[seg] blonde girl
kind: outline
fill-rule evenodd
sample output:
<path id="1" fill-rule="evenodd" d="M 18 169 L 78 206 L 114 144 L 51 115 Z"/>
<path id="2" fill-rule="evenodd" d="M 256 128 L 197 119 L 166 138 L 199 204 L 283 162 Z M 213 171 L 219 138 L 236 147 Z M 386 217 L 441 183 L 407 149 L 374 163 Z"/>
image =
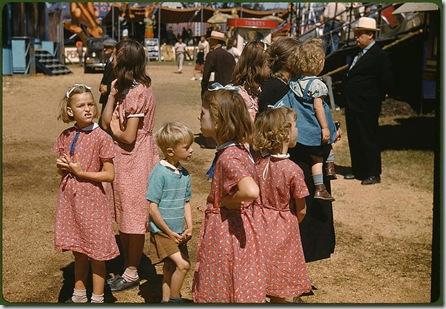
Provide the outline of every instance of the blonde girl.
<path id="1" fill-rule="evenodd" d="M 142 254 L 148 216 L 149 203 L 145 198 L 148 177 L 153 167 L 158 160 L 158 153 L 152 133 L 154 124 L 155 106 L 155 101 L 151 85 L 151 80 L 146 71 L 147 60 L 145 50 L 140 43 L 130 39 L 120 41 L 115 47 L 114 64 L 114 71 L 116 78 L 112 85 L 112 89 L 102 118 L 103 127 L 111 132 L 114 141 L 116 153 L 115 163 L 116 169 L 116 175 L 113 185 L 113 194 L 116 219 L 118 224 L 121 247 L 121 253 L 124 259 L 124 271 L 122 275 L 117 275 L 109 281 L 111 291 L 118 291 L 134 287 L 139 285 L 139 276 L 137 268 Z"/>
<path id="2" fill-rule="evenodd" d="M 61 105 L 58 119 L 66 123 L 75 122 L 75 125 L 63 131 L 59 136 L 54 146 L 54 150 L 58 156 L 56 163 L 59 173 L 62 177 L 59 188 L 55 224 L 55 248 L 61 251 L 72 251 L 75 259 L 75 281 L 73 295 L 67 302 L 84 303 L 88 301 L 86 293 L 87 278 L 90 264 L 93 274 L 93 292 L 91 296 L 91 303 L 104 303 L 104 287 L 106 271 L 105 261 L 115 258 L 119 253 L 112 227 L 112 222 L 105 194 L 101 182 L 113 182 L 114 174 L 113 159 L 115 155 L 113 147 L 113 142 L 109 135 L 105 132 L 92 120 L 98 116 L 98 108 L 91 92 L 91 88 L 82 84 L 76 84 L 67 90 Z"/>
<path id="3" fill-rule="evenodd" d="M 283 107 L 281 108 L 269 109 L 257 116 L 255 124 L 255 133 L 253 147 L 261 154 L 256 164 L 256 168 L 259 185 L 265 233 L 262 243 L 264 248 L 267 274 L 267 281 L 266 292 L 272 303 L 283 303 L 288 298 L 297 297 L 311 290 L 311 286 L 305 262 L 299 230 L 299 224 L 303 219 L 306 207 L 304 198 L 309 194 L 304 179 L 304 174 L 300 167 L 289 159 L 288 148 L 295 146 L 298 132 L 296 126 L 296 115 L 291 109 Z"/>
<path id="4" fill-rule="evenodd" d="M 211 191 L 207 199 L 207 206 L 201 230 L 200 242 L 197 254 L 197 267 L 194 275 L 193 288 L 193 301 L 199 303 L 259 303 L 265 301 L 265 281 L 263 259 L 260 243 L 262 236 L 262 225 L 259 206 L 256 200 L 259 195 L 259 189 L 255 180 L 256 176 L 253 160 L 245 144 L 251 142 L 253 127 L 248 111 L 240 94 L 235 90 L 228 90 L 228 86 L 221 89 L 205 92 L 203 99 L 201 113 L 201 130 L 204 136 L 213 138 L 217 144 L 217 152 L 212 166 L 208 174 L 212 177 Z"/>
<path id="5" fill-rule="evenodd" d="M 311 169 L 313 181 L 315 188 L 314 198 L 331 201 L 335 200 L 326 189 L 323 178 L 323 171 L 324 153 L 330 152 L 328 159 L 327 168 L 330 172 L 334 170 L 334 157 L 331 144 L 334 143 L 337 137 L 336 128 L 328 104 L 323 101 L 328 92 L 326 85 L 316 76 L 322 72 L 325 61 L 325 55 L 322 40 L 318 39 L 313 39 L 304 43 L 299 49 L 299 58 L 296 64 L 296 68 L 300 73 L 299 77 L 290 81 L 290 88 L 295 93 L 296 101 L 292 106 L 298 115 L 297 125 L 300 133 L 297 141 L 302 149 L 305 151 L 312 160 Z"/>
<path id="6" fill-rule="evenodd" d="M 268 56 L 266 52 L 267 47 L 265 43 L 258 41 L 254 41 L 247 43 L 242 52 L 240 58 L 235 67 L 232 80 L 232 84 L 240 87 L 239 91 L 247 105 L 250 116 L 253 122 L 258 111 L 258 97 L 261 91 L 261 83 L 269 77 Z"/>

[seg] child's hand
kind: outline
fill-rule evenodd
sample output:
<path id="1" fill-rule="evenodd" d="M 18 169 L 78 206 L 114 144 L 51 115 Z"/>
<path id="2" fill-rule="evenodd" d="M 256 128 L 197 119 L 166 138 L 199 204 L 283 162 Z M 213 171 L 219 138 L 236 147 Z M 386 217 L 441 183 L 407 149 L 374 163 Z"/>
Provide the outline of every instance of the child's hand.
<path id="1" fill-rule="evenodd" d="M 120 135 L 118 134 L 122 131 L 121 129 L 119 121 L 119 116 L 117 112 L 116 111 L 112 114 L 112 118 L 110 122 L 110 128 L 112 132 L 115 136 Z"/>
<path id="2" fill-rule="evenodd" d="M 189 241 L 192 237 L 192 228 L 188 228 L 183 232 L 182 236 L 182 240 L 181 243 L 185 243 Z"/>
<path id="3" fill-rule="evenodd" d="M 168 234 L 168 237 L 172 240 L 177 244 L 179 244 L 182 240 L 182 236 L 172 231 Z"/>
<path id="4" fill-rule="evenodd" d="M 62 157 L 56 160 L 56 164 L 62 169 L 66 171 L 71 173 L 76 176 L 80 176 L 83 171 L 81 166 L 78 160 L 76 155 L 72 158 L 68 155 L 64 154 Z"/>
<path id="5" fill-rule="evenodd" d="M 110 87 L 111 87 L 110 92 L 109 96 L 110 95 L 115 96 L 117 92 L 117 89 L 115 88 L 115 84 L 117 80 L 115 80 L 117 79 L 113 80 Z"/>
<path id="6" fill-rule="evenodd" d="M 342 135 L 342 130 L 339 128 L 336 132 L 336 137 L 334 142 L 336 142 L 340 140 Z"/>
<path id="7" fill-rule="evenodd" d="M 322 144 L 326 144 L 329 140 L 330 136 L 330 132 L 328 128 L 323 128 L 322 131 Z"/>

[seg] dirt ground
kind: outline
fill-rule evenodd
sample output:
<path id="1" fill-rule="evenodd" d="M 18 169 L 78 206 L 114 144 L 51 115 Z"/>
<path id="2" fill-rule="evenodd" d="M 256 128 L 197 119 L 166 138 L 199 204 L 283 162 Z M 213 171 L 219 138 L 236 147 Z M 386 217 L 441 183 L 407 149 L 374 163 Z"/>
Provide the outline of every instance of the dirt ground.
<path id="1" fill-rule="evenodd" d="M 92 86 L 97 99 L 100 74 L 84 74 L 80 67 L 72 66 L 74 74 L 52 77 L 40 75 L 30 77 L 12 76 L 3 78 L 3 178 L 2 247 L 3 251 L 2 272 L 2 291 L 4 300 L 16 303 L 53 303 L 67 299 L 73 286 L 73 259 L 71 254 L 55 252 L 53 245 L 53 226 L 58 179 L 51 147 L 57 136 L 67 125 L 56 120 L 59 100 L 63 97 L 66 88 L 76 82 L 82 82 Z M 373 186 L 361 186 L 359 182 L 339 179 L 332 182 L 333 193 L 336 199 L 333 205 L 336 235 L 336 245 L 335 252 L 330 259 L 309 263 L 308 265 L 313 284 L 317 289 L 313 295 L 302 298 L 306 303 L 426 303 L 430 301 L 430 294 L 433 191 L 386 179 L 390 170 L 383 161 L 383 183 Z M 167 120 L 182 121 L 191 127 L 195 133 L 199 133 L 200 82 L 191 80 L 193 65 L 186 65 L 183 74 L 176 74 L 174 65 L 151 64 L 150 69 L 157 104 L 156 129 Z M 196 207 L 204 203 L 210 187 L 204 175 L 213 157 L 213 151 L 194 144 L 193 159 L 185 165 L 193 177 L 194 237 L 189 246 L 192 262 L 195 262 L 196 243 L 201 217 Z M 106 290 L 106 300 L 121 303 L 133 303 L 154 302 L 159 298 L 160 278 L 160 269 L 151 267 L 145 256 L 141 264 L 143 279 L 139 288 L 112 294 Z M 182 292 L 185 298 L 191 298 L 192 271 L 190 270 Z M 108 264 L 109 269 L 118 269 L 120 263 L 119 259 Z M 346 137 L 335 148 L 344 149 L 348 146 Z M 339 112 L 335 117 L 343 119 Z"/>

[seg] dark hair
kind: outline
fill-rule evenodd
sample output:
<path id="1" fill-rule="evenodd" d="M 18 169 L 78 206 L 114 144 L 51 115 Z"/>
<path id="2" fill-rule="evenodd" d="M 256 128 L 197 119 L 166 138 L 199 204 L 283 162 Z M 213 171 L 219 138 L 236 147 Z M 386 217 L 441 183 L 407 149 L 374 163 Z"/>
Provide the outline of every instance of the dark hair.
<path id="1" fill-rule="evenodd" d="M 128 89 L 130 89 L 135 81 L 149 87 L 151 84 L 151 79 L 146 71 L 147 59 L 144 47 L 138 42 L 132 39 L 126 39 L 120 41 L 115 47 L 116 63 L 113 70 L 117 79 L 115 86 L 117 90 L 116 99 L 120 100 L 124 98 Z"/>
<path id="2" fill-rule="evenodd" d="M 280 38 L 271 45 L 268 50 L 269 56 L 269 65 L 272 73 L 274 74 L 282 70 L 289 72 L 291 76 L 298 74 L 296 70 L 296 61 L 299 57 L 298 52 L 298 48 L 300 43 L 295 39 L 290 37 L 284 37 Z"/>
<path id="3" fill-rule="evenodd" d="M 202 106 L 205 108 L 209 108 L 211 118 L 216 126 L 216 138 L 218 143 L 223 143 L 231 140 L 237 143 L 250 143 L 252 138 L 254 128 L 247 108 L 241 95 L 236 91 L 220 89 L 212 91 L 209 90 L 205 92 L 202 101 Z"/>
<path id="4" fill-rule="evenodd" d="M 257 97 L 260 92 L 259 88 L 264 80 L 268 78 L 269 74 L 268 60 L 268 56 L 265 50 L 265 43 L 258 41 L 252 41 L 245 46 L 239 60 L 236 65 L 233 73 L 232 82 L 235 85 L 239 85 L 243 86 L 249 95 Z"/>

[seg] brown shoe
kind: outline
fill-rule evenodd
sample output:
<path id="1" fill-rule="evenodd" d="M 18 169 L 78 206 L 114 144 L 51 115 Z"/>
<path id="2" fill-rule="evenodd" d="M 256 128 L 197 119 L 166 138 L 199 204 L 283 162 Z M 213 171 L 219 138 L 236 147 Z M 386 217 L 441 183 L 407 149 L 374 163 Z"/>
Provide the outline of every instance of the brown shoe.
<path id="1" fill-rule="evenodd" d="M 328 201 L 335 201 L 335 200 L 326 189 L 324 184 L 320 184 L 322 185 L 315 185 L 315 189 L 314 198 L 320 199 Z"/>
<path id="2" fill-rule="evenodd" d="M 335 179 L 337 179 L 335 167 L 335 165 L 333 161 L 329 161 L 331 162 L 326 162 L 325 171 L 327 177 L 332 180 Z"/>

